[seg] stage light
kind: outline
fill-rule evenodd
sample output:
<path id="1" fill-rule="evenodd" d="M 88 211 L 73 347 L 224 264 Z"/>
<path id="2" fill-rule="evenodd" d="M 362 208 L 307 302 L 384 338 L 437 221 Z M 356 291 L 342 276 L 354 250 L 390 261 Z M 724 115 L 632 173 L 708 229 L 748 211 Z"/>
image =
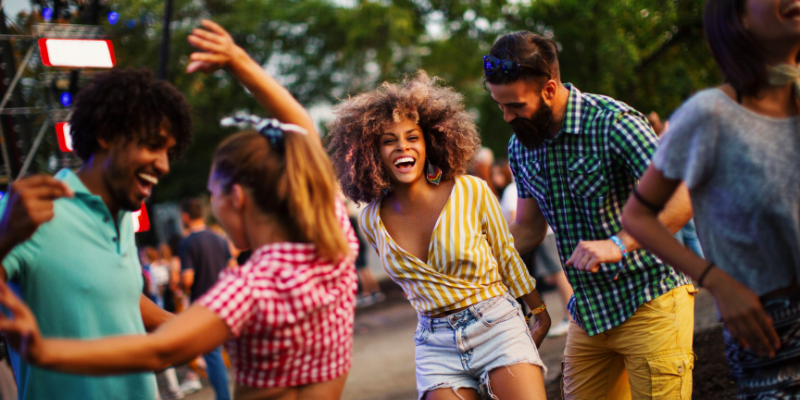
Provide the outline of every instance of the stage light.
<path id="1" fill-rule="evenodd" d="M 53 11 L 51 8 L 47 7 L 45 7 L 42 11 L 42 16 L 44 20 L 48 22 L 51 21 L 51 20 L 53 16 Z"/>
<path id="2" fill-rule="evenodd" d="M 61 94 L 60 99 L 61 104 L 65 107 L 69 107 L 71 105 L 72 101 L 72 96 L 69 92 L 65 92 Z"/>
<path id="3" fill-rule="evenodd" d="M 108 21 L 111 25 L 115 25 L 118 21 L 119 19 L 119 15 L 117 12 L 113 11 L 111 11 L 108 15 Z"/>

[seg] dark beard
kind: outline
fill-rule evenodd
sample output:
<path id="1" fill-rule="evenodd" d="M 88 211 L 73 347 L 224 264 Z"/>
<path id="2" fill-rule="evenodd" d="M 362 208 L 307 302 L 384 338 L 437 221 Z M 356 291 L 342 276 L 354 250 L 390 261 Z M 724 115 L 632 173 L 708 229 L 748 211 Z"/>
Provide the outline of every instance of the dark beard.
<path id="1" fill-rule="evenodd" d="M 142 204 L 137 202 L 130 197 L 130 188 L 123 185 L 126 181 L 127 172 L 121 165 L 113 164 L 113 160 L 109 160 L 112 164 L 103 175 L 105 183 L 111 193 L 111 195 L 118 204 L 121 209 L 127 211 L 135 211 L 140 209 Z"/>
<path id="2" fill-rule="evenodd" d="M 550 138 L 549 130 L 554 122 L 552 110 L 545 102 L 541 100 L 539 109 L 532 114 L 530 118 L 517 117 L 509 123 L 512 127 L 518 141 L 525 147 L 530 150 L 541 147 L 545 139 Z"/>

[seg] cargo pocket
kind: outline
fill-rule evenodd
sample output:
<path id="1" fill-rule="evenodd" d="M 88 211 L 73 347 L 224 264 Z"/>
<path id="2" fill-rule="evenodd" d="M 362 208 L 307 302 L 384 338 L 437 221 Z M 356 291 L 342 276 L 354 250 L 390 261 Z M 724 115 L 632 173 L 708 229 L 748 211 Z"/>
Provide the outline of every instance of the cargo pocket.
<path id="1" fill-rule="evenodd" d="M 694 366 L 694 353 L 664 356 L 648 359 L 648 363 L 651 375 L 652 393 L 652 399 L 691 399 L 692 393 L 692 373 Z"/>

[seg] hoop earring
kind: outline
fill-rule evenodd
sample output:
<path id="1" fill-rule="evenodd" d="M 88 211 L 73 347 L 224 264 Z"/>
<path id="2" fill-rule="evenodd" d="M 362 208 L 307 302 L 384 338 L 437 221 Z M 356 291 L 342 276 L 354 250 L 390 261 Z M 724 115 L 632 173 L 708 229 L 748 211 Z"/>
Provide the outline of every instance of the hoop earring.
<path id="1" fill-rule="evenodd" d="M 442 170 L 438 167 L 432 164 L 430 161 L 426 159 L 426 178 L 428 182 L 435 185 L 439 186 L 442 176 Z"/>

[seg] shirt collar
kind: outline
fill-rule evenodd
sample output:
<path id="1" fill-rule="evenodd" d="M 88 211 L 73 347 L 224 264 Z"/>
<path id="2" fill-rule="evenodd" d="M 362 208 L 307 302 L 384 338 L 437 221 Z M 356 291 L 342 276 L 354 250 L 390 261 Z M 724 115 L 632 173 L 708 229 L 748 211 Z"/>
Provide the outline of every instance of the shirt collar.
<path id="1" fill-rule="evenodd" d="M 562 125 L 561 131 L 572 134 L 579 134 L 581 131 L 582 107 L 582 94 L 575 86 L 570 83 L 565 83 L 564 85 L 570 92 Z"/>
<path id="2" fill-rule="evenodd" d="M 64 168 L 57 172 L 54 177 L 66 183 L 69 188 L 72 189 L 75 194 L 78 195 L 94 196 L 86 187 L 77 175 L 70 169 Z"/>

